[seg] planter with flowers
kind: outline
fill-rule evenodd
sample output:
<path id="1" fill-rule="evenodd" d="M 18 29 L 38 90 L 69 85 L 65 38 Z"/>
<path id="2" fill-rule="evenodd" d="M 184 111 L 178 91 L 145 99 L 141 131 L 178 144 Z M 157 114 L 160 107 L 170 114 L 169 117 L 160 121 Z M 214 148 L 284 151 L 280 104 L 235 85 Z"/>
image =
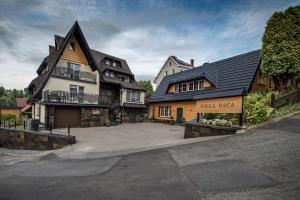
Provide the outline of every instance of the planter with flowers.
<path id="1" fill-rule="evenodd" d="M 233 124 L 229 121 L 222 119 L 215 119 L 209 120 L 203 119 L 198 122 L 195 120 L 185 123 L 185 131 L 184 138 L 189 138 L 200 137 L 211 136 L 224 135 L 235 134 L 237 130 L 238 130 L 242 127 L 231 125 Z"/>

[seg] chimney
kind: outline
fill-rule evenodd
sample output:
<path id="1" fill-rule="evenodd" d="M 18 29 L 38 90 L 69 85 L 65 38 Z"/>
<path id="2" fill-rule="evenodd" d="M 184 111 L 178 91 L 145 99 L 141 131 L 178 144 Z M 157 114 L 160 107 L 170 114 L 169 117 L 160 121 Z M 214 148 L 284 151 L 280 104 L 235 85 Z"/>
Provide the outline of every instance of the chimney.
<path id="1" fill-rule="evenodd" d="M 191 59 L 190 61 L 190 65 L 194 67 L 194 59 Z"/>

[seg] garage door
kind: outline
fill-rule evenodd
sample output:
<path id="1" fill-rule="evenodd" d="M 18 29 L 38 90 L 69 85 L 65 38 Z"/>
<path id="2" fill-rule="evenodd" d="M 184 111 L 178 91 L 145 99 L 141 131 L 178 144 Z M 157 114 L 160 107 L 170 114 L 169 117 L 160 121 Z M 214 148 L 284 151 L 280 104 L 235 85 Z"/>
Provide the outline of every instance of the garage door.
<path id="1" fill-rule="evenodd" d="M 55 124 L 56 128 L 64 128 L 68 126 L 69 125 L 72 127 L 80 127 L 81 109 L 79 108 L 67 108 L 55 107 Z"/>

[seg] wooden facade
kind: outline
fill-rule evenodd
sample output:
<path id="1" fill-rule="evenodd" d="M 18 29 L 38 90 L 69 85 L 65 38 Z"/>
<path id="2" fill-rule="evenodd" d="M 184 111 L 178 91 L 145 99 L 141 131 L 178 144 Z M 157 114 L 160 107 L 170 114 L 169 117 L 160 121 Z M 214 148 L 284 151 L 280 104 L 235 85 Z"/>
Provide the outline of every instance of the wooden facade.
<path id="1" fill-rule="evenodd" d="M 167 93 L 175 93 L 175 85 L 177 84 L 173 84 L 169 86 Z M 211 87 L 211 86 L 210 82 L 205 79 L 203 79 L 203 88 L 206 88 Z M 190 81 L 186 82 L 183 82 L 187 84 L 187 90 L 188 92 L 189 85 L 188 84 Z"/>
<path id="2" fill-rule="evenodd" d="M 264 78 L 260 70 L 257 70 L 256 74 L 255 75 L 254 79 L 251 85 L 251 92 L 267 92 L 274 91 L 275 89 L 275 84 L 273 78 L 271 77 Z"/>
<path id="3" fill-rule="evenodd" d="M 87 65 L 88 63 L 88 62 L 85 55 L 84 54 L 80 46 L 80 45 L 76 39 L 75 36 L 72 36 L 70 39 L 70 43 L 76 44 L 75 45 L 75 50 L 73 51 L 69 50 L 68 46 L 69 44 L 67 46 L 64 50 L 62 56 L 59 58 L 71 61 L 78 64 L 83 64 Z"/>
<path id="4" fill-rule="evenodd" d="M 13 115 L 17 117 L 18 119 L 20 116 L 21 112 L 21 108 L 17 107 L 15 108 L 0 108 L 0 116 L 3 115 Z"/>
<path id="5" fill-rule="evenodd" d="M 228 97 L 211 99 L 197 100 L 191 101 L 171 102 L 157 103 L 153 103 L 152 106 L 151 110 L 150 117 L 157 120 L 176 120 L 177 118 L 177 110 L 178 108 L 182 108 L 183 112 L 183 118 L 185 121 L 189 121 L 194 119 L 197 117 L 197 113 L 242 113 L 242 101 L 243 97 L 241 96 L 238 96 L 234 97 Z M 161 117 L 160 115 L 159 108 L 163 106 L 170 106 L 171 108 L 171 116 L 167 117 Z"/>

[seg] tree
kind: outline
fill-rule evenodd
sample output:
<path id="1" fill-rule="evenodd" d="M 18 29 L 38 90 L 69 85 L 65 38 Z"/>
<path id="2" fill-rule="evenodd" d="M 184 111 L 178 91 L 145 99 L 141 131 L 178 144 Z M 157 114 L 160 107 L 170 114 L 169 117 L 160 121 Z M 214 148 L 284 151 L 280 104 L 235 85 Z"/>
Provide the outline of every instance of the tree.
<path id="1" fill-rule="evenodd" d="M 24 98 L 29 96 L 29 94 L 25 89 L 24 91 L 22 90 L 12 89 L 14 90 L 7 90 L 2 86 L 0 86 L 0 106 L 15 106 L 16 104 L 16 98 Z"/>
<path id="2" fill-rule="evenodd" d="M 150 80 L 148 81 L 140 81 L 140 83 L 146 90 L 146 97 L 149 99 L 152 95 L 154 91 L 153 92 L 153 87 Z"/>
<path id="3" fill-rule="evenodd" d="M 296 77 L 298 77 L 300 73 L 300 5 L 295 7 L 291 7 L 286 10 L 282 12 L 275 12 L 268 21 L 265 30 L 262 40 L 263 44 L 262 49 L 262 71 L 264 76 L 272 76 L 275 81 L 277 88 L 279 88 L 281 94 L 285 93 L 287 89 L 288 83 L 290 83 L 295 86 L 296 82 Z"/>

